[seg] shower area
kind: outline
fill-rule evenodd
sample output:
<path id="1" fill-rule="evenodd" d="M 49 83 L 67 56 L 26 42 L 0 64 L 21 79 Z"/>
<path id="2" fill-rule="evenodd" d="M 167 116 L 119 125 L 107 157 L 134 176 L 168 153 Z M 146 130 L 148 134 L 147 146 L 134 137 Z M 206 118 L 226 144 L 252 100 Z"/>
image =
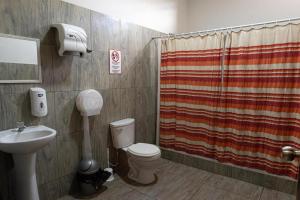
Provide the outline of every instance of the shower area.
<path id="1" fill-rule="evenodd" d="M 160 65 L 158 72 L 158 94 L 157 141 L 162 149 L 162 157 L 178 162 L 215 173 L 231 177 L 284 192 L 296 195 L 299 169 L 298 159 L 293 159 L 300 147 L 300 23 L 299 18 L 259 24 L 174 35 L 168 35 L 157 39 L 159 45 Z"/>

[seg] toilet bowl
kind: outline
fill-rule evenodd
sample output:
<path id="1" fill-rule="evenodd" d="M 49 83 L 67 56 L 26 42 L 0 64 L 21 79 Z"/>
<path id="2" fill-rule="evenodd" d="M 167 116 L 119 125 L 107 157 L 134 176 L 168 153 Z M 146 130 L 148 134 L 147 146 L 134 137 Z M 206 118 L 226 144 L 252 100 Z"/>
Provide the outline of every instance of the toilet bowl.
<path id="1" fill-rule="evenodd" d="M 120 149 L 124 150 L 127 154 L 129 167 L 128 178 L 138 183 L 143 184 L 149 184 L 155 181 L 155 172 L 159 164 L 159 161 L 161 156 L 161 152 L 158 146 L 151 144 L 144 143 L 140 143 L 134 144 L 135 133 L 134 124 L 134 119 L 129 118 L 127 119 L 121 120 L 110 123 L 113 144 L 116 149 Z"/>
<path id="2" fill-rule="evenodd" d="M 151 183 L 155 181 L 155 169 L 156 171 L 158 164 L 159 166 L 159 160 L 161 156 L 161 154 L 160 150 L 157 146 L 150 144 L 141 143 L 137 143 L 132 145 L 128 147 L 127 152 L 128 158 L 128 162 L 130 169 L 128 175 L 129 178 L 139 183 L 143 184 L 147 184 Z"/>

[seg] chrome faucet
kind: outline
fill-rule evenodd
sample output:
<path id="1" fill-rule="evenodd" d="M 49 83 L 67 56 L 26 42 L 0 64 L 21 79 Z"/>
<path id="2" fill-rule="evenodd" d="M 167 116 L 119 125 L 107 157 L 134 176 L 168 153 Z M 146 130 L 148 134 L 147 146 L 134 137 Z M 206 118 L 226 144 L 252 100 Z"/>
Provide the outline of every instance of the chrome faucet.
<path id="1" fill-rule="evenodd" d="M 19 132 L 19 133 L 23 131 L 24 131 L 24 130 L 26 127 L 24 122 L 17 122 L 17 132 Z"/>

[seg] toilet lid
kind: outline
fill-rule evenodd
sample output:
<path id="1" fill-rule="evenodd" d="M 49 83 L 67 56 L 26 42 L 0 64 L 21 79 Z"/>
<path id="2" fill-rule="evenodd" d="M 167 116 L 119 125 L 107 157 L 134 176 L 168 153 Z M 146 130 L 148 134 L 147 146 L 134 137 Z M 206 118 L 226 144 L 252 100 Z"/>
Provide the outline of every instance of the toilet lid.
<path id="1" fill-rule="evenodd" d="M 136 143 L 138 144 L 134 144 L 129 147 L 128 148 L 128 152 L 132 153 L 134 155 L 146 157 L 156 156 L 154 155 L 160 154 L 160 149 L 156 146 L 151 144 L 141 143 Z"/>

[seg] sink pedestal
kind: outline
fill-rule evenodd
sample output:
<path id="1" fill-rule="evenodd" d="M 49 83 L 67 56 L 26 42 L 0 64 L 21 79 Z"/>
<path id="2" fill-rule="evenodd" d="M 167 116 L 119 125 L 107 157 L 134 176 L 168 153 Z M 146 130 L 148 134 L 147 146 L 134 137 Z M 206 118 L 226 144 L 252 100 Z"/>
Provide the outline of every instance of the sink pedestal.
<path id="1" fill-rule="evenodd" d="M 27 154 L 14 154 L 13 156 L 15 171 L 15 176 L 16 186 L 15 190 L 16 198 L 18 200 L 39 200 L 39 196 L 38 192 L 36 176 L 36 153 L 31 153 Z"/>
<path id="2" fill-rule="evenodd" d="M 48 144 L 55 139 L 56 134 L 56 130 L 41 125 L 33 126 L 27 127 L 21 132 L 19 132 L 15 129 L 11 129 L 0 131 L 0 150 L 13 155 L 14 164 L 15 182 L 15 192 L 16 200 L 39 200 L 39 196 L 38 192 L 36 176 L 36 152 L 44 147 Z"/>

